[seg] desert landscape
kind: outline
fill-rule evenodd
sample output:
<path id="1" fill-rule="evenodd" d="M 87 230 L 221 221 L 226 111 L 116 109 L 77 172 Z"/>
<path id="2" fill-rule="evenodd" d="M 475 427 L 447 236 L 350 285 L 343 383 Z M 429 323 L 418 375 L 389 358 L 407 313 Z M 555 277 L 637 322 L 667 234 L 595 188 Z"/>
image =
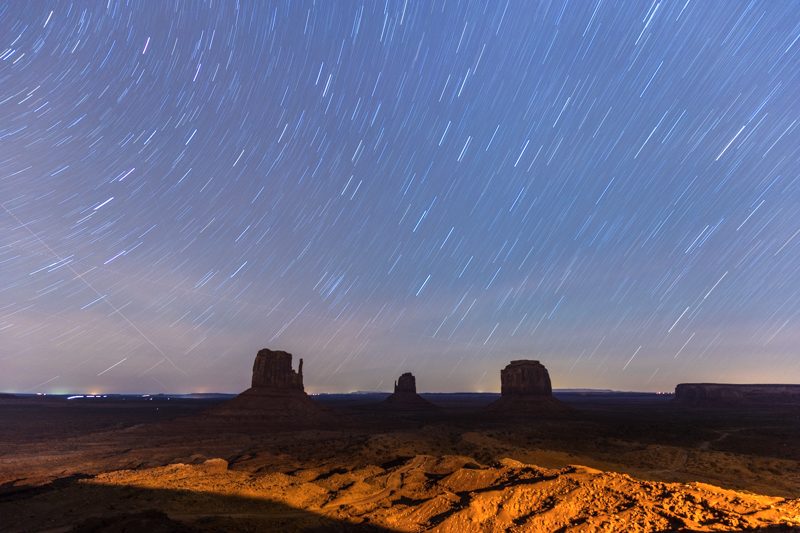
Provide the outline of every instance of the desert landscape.
<path id="1" fill-rule="evenodd" d="M 237 397 L 115 396 L 92 398 L 4 397 L 0 406 L 0 513 L 3 531 L 673 531 L 791 531 L 800 529 L 800 407 L 790 402 L 776 407 L 727 393 L 724 403 L 670 395 L 593 391 L 551 392 L 547 369 L 537 361 L 514 361 L 501 372 L 502 394 L 417 394 L 412 373 L 401 375 L 392 394 L 305 395 L 301 371 L 292 370 L 291 354 L 261 349 L 254 364 L 252 387 Z"/>
<path id="2" fill-rule="evenodd" d="M 10 0 L 0 2 L 0 533 L 294 532 L 302 531 L 591 533 L 749 531 L 800 531 L 800 0 L 731 1 L 475 0 Z"/>

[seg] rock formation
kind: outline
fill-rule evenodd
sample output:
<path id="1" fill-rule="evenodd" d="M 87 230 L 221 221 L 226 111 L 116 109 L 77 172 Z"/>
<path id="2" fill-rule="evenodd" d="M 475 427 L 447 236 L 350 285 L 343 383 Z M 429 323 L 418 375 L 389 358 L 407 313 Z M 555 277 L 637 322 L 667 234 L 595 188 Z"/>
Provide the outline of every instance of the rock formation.
<path id="1" fill-rule="evenodd" d="M 675 393 L 675 401 L 684 405 L 707 406 L 755 406 L 762 406 L 766 407 L 777 406 L 800 406 L 800 385 L 780 384 L 723 384 L 701 383 L 684 383 L 676 386 Z"/>
<path id="2" fill-rule="evenodd" d="M 800 499 L 733 490 L 699 482 L 669 483 L 637 479 L 626 474 L 573 465 L 550 469 L 505 458 L 488 465 L 462 455 L 412 455 L 365 467 L 362 458 L 349 459 L 336 454 L 320 463 L 309 463 L 282 453 L 272 469 L 245 462 L 234 469 L 225 468 L 224 461 L 217 465 L 175 463 L 82 475 L 88 479 L 21 491 L 0 500 L 3 531 L 47 531 L 185 533 L 205 531 L 291 531 L 380 532 L 405 531 L 474 532 L 682 532 L 739 531 L 785 533 L 800 531 Z M 265 443 L 253 443 L 250 451 L 273 457 Z M 305 441 L 313 448 L 325 444 L 318 441 Z"/>
<path id="3" fill-rule="evenodd" d="M 533 360 L 514 360 L 501 371 L 501 393 L 503 397 L 512 396 L 552 396 L 552 390 L 551 383 L 548 371 L 539 361 Z"/>
<path id="4" fill-rule="evenodd" d="M 217 408 L 211 413 L 235 419 L 259 420 L 276 425 L 295 427 L 321 421 L 329 416 L 327 410 L 317 404 L 305 393 L 303 383 L 303 360 L 300 359 L 297 372 L 292 367 L 292 354 L 284 351 L 275 351 L 268 349 L 260 349 L 256 356 L 253 367 L 251 387 L 236 397 Z"/>
<path id="5" fill-rule="evenodd" d="M 303 382 L 303 358 L 299 360 L 298 372 L 292 369 L 292 354 L 284 351 L 274 351 L 267 349 L 262 349 L 257 353 L 253 368 L 251 388 L 267 388 L 277 390 L 295 390 L 304 391 Z"/>
<path id="6" fill-rule="evenodd" d="M 488 406 L 491 410 L 514 413 L 522 412 L 526 413 L 533 412 L 540 414 L 561 412 L 569 410 L 564 404 L 552 397 L 552 388 L 548 370 L 537 360 L 512 360 L 501 372 L 501 398 Z"/>
<path id="7" fill-rule="evenodd" d="M 434 408 L 434 405 L 417 394 L 416 389 L 416 381 L 413 374 L 406 372 L 400 376 L 394 385 L 394 393 L 384 400 L 383 405 L 392 409 L 407 410 L 422 410 Z"/>
<path id="8" fill-rule="evenodd" d="M 412 393 L 416 394 L 416 381 L 414 375 L 408 372 L 406 372 L 400 376 L 398 380 L 394 383 L 394 394 L 403 393 Z"/>

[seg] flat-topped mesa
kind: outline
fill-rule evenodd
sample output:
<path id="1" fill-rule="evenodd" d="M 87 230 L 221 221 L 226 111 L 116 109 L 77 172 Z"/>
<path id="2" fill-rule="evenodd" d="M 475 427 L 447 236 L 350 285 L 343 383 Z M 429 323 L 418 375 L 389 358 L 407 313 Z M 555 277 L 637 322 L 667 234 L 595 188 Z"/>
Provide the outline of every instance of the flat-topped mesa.
<path id="1" fill-rule="evenodd" d="M 253 367 L 251 387 L 259 389 L 263 388 L 281 390 L 295 390 L 304 391 L 302 370 L 304 360 L 300 358 L 298 372 L 292 369 L 292 354 L 284 351 L 275 351 L 264 348 L 257 353 Z"/>
<path id="2" fill-rule="evenodd" d="M 416 383 L 414 375 L 409 372 L 406 372 L 400 376 L 394 385 L 394 393 L 411 393 L 416 394 Z"/>
<path id="3" fill-rule="evenodd" d="M 538 360 L 512 360 L 506 367 L 501 370 L 501 397 L 487 407 L 492 411 L 499 414 L 533 416 L 544 416 L 569 412 L 570 410 L 566 405 L 553 397 L 551 383 L 548 371 Z"/>
<path id="4" fill-rule="evenodd" d="M 400 376 L 394 385 L 394 393 L 387 398 L 382 402 L 382 406 L 394 409 L 411 411 L 432 409 L 436 406 L 420 396 L 416 393 L 416 381 L 413 374 L 406 372 Z"/>
<path id="5" fill-rule="evenodd" d="M 729 384 L 707 383 L 683 383 L 677 385 L 675 391 L 675 401 L 685 405 L 708 406 L 761 406 L 765 407 L 778 406 L 800 406 L 800 385 L 796 384 Z"/>
<path id="6" fill-rule="evenodd" d="M 539 361 L 533 360 L 512 360 L 505 368 L 501 370 L 501 394 L 503 397 L 522 396 L 539 396 L 548 397 L 552 396 L 552 387 L 548 371 Z"/>

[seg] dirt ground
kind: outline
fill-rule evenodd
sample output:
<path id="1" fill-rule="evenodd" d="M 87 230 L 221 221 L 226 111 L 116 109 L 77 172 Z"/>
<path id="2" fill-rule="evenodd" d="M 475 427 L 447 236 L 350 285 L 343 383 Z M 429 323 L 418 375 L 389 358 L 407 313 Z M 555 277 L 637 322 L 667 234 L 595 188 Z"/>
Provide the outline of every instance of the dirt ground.
<path id="1" fill-rule="evenodd" d="M 558 413 L 497 413 L 485 409 L 498 396 L 485 394 L 435 394 L 424 396 L 440 408 L 425 412 L 390 412 L 378 406 L 382 395 L 324 395 L 313 399 L 327 409 L 329 422 L 309 427 L 277 427 L 268 420 L 230 419 L 207 415 L 221 400 L 122 397 L 71 400 L 60 398 L 7 398 L 0 400 L 0 531 L 224 531 L 305 530 L 424 531 L 800 531 L 800 408 L 700 409 L 676 406 L 669 396 L 638 394 L 559 394 L 568 409 Z"/>

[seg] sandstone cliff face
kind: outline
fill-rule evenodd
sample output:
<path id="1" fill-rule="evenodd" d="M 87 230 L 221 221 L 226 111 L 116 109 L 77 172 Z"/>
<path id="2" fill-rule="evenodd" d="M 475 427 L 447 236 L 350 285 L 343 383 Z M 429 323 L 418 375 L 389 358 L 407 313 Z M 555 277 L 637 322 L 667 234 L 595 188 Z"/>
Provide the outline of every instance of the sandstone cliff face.
<path id="1" fill-rule="evenodd" d="M 512 416 L 521 415 L 544 415 L 564 413 L 570 410 L 567 406 L 552 396 L 552 388 L 548 370 L 537 360 L 512 360 L 501 372 L 501 398 L 489 405 L 488 409 L 501 414 L 505 413 Z"/>
<path id="2" fill-rule="evenodd" d="M 800 385 L 776 384 L 724 384 L 702 383 L 684 383 L 676 386 L 675 393 L 675 398 L 677 402 L 689 405 L 708 406 L 751 406 L 800 405 Z"/>
<path id="3" fill-rule="evenodd" d="M 303 360 L 300 358 L 298 371 L 292 370 L 292 354 L 284 351 L 274 351 L 266 348 L 258 351 L 254 362 L 251 387 L 256 388 L 266 388 L 280 390 L 285 389 L 304 390 L 303 383 Z"/>
<path id="4" fill-rule="evenodd" d="M 413 374 L 406 372 L 399 377 L 394 386 L 394 393 L 416 393 L 416 387 L 415 378 Z"/>
<path id="5" fill-rule="evenodd" d="M 501 393 L 503 397 L 510 396 L 552 396 L 552 390 L 551 383 L 548 371 L 539 361 L 531 360 L 514 360 L 501 371 Z"/>

